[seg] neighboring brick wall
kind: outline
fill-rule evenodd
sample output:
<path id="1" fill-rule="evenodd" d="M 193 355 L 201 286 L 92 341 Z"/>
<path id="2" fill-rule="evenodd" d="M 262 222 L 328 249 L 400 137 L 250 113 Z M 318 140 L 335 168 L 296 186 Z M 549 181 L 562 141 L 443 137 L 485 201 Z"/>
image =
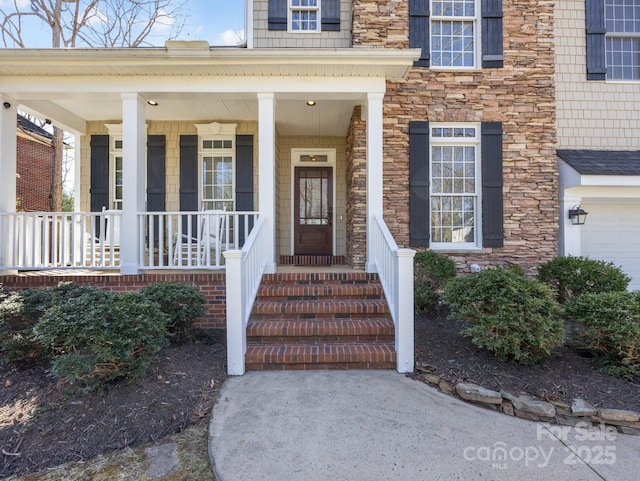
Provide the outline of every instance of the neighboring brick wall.
<path id="1" fill-rule="evenodd" d="M 408 246 L 409 238 L 409 190 L 408 125 L 410 120 L 425 120 L 435 122 L 475 122 L 490 121 L 503 123 L 503 163 L 505 248 L 486 248 L 479 252 L 448 252 L 461 268 L 471 263 L 484 265 L 515 262 L 531 270 L 541 263 L 557 255 L 558 197 L 555 120 L 553 1 L 512 0 L 504 3 L 504 68 L 467 71 L 436 71 L 425 68 L 413 68 L 406 81 L 388 82 L 384 105 L 384 201 L 385 219 L 399 246 Z M 380 0 L 357 0 L 354 5 L 354 45 L 408 48 L 408 2 Z"/>
<path id="2" fill-rule="evenodd" d="M 555 33 L 557 68 L 556 74 L 558 107 L 557 132 L 559 149 L 632 150 L 640 150 L 640 82 L 611 82 L 586 80 L 586 55 L 585 0 L 564 0 L 555 2 Z"/>
<path id="3" fill-rule="evenodd" d="M 177 282 L 199 287 L 206 300 L 206 314 L 194 325 L 199 328 L 212 328 L 221 329 L 226 328 L 226 286 L 224 273 L 213 273 L 209 274 L 200 273 L 196 274 L 148 274 L 121 276 L 117 275 L 76 275 L 54 276 L 42 275 L 0 276 L 0 285 L 6 287 L 14 289 L 38 288 L 54 286 L 61 282 L 74 282 L 81 285 L 88 285 L 98 287 L 109 291 L 118 292 L 134 291 L 149 284 L 160 282 Z"/>
<path id="4" fill-rule="evenodd" d="M 352 0 L 341 0 L 340 31 L 327 31 L 315 33 L 296 33 L 284 31 L 268 31 L 268 0 L 258 0 L 253 2 L 253 22 L 254 48 L 351 48 L 351 26 Z"/>
<path id="5" fill-rule="evenodd" d="M 347 250 L 347 262 L 355 269 L 364 269 L 366 260 L 366 217 L 367 213 L 366 202 L 366 122 L 361 119 L 361 107 L 356 107 L 352 116 L 347 137 Z"/>
<path id="6" fill-rule="evenodd" d="M 17 139 L 17 170 L 18 176 L 16 180 L 17 210 L 22 211 L 51 211 L 50 201 L 52 184 L 54 153 L 53 147 L 36 141 L 25 138 L 19 135 Z"/>

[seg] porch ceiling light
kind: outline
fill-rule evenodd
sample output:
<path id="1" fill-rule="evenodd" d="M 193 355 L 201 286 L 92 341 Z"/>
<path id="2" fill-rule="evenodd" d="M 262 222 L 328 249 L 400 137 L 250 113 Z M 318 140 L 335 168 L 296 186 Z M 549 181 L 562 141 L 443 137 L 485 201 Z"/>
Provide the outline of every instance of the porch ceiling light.
<path id="1" fill-rule="evenodd" d="M 158 106 L 158 102 L 154 100 L 149 100 L 147 101 L 148 105 L 153 106 Z"/>
<path id="2" fill-rule="evenodd" d="M 307 106 L 312 107 L 316 106 L 316 101 L 312 100 L 308 100 L 306 103 Z"/>
<path id="3" fill-rule="evenodd" d="M 588 213 L 582 209 L 580 205 L 576 205 L 568 211 L 568 215 L 570 220 L 573 225 L 581 225 L 585 224 L 586 218 Z"/>

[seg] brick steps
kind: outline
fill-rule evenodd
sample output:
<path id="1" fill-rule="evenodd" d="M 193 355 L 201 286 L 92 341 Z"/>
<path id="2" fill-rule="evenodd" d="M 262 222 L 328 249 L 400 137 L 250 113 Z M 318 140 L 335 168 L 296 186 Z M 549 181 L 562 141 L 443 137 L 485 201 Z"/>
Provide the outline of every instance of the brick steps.
<path id="1" fill-rule="evenodd" d="M 394 348 L 394 326 L 377 276 L 373 274 L 343 272 L 339 273 L 284 273 L 264 276 L 247 328 L 247 352 L 245 358 L 247 370 L 301 369 L 395 369 L 396 355 Z"/>
<path id="2" fill-rule="evenodd" d="M 335 369 L 375 368 L 392 369 L 395 365 L 396 355 L 392 341 L 376 343 L 371 342 L 363 343 L 333 343 L 329 342 L 311 343 L 295 343 L 279 345 L 272 345 L 250 344 L 247 349 L 246 360 L 247 369 L 253 370 L 292 369 L 313 369 L 312 365 L 320 365 L 319 369 L 329 369 L 331 364 Z"/>

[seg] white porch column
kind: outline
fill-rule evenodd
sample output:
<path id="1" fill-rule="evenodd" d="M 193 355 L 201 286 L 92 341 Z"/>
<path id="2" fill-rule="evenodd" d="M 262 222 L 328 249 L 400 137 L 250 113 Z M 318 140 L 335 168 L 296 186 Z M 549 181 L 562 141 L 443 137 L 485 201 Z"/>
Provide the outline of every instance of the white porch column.
<path id="1" fill-rule="evenodd" d="M 17 101 L 0 94 L 0 213 L 16 213 L 16 188 L 17 166 Z M 2 233 L 0 241 L 0 266 L 7 265 L 10 261 L 14 238 L 14 234 L 11 223 L 7 222 L 0 227 Z M 18 271 L 0 271 L 4 275 L 16 274 Z"/>
<path id="2" fill-rule="evenodd" d="M 270 253 L 266 263 L 265 273 L 276 273 L 275 248 L 275 152 L 275 97 L 273 93 L 258 93 L 259 114 L 258 127 L 259 148 L 258 152 L 259 158 L 259 182 L 259 215 L 265 219 L 263 227 L 266 231 L 265 238 L 270 245 L 264 247 L 264 251 Z"/>
<path id="3" fill-rule="evenodd" d="M 568 217 L 568 210 L 581 203 L 581 198 L 575 197 L 564 197 L 560 203 L 560 212 L 559 216 L 560 220 L 559 224 L 560 250 L 560 255 L 567 256 L 581 256 L 581 238 L 582 226 L 578 225 L 573 225 Z"/>
<path id="4" fill-rule="evenodd" d="M 122 220 L 120 238 L 121 273 L 125 275 L 130 274 L 138 274 L 140 262 L 140 244 L 141 238 L 137 213 L 145 211 L 145 151 L 146 137 L 144 100 L 136 93 L 122 94 L 123 128 L 123 197 Z"/>
<path id="5" fill-rule="evenodd" d="M 82 146 L 81 141 L 81 136 L 78 132 L 74 132 L 74 182 L 73 186 L 74 200 L 74 212 L 80 212 L 81 208 L 81 176 L 82 172 L 81 165 L 81 150 Z"/>
<path id="6" fill-rule="evenodd" d="M 370 240 L 372 238 L 373 216 L 377 214 L 382 217 L 383 213 L 383 103 L 384 93 L 367 93 L 366 139 L 367 195 L 366 199 L 367 205 L 367 217 L 366 221 L 367 229 L 367 249 L 366 272 L 376 272 L 376 268 L 372 258 L 372 248 Z"/>

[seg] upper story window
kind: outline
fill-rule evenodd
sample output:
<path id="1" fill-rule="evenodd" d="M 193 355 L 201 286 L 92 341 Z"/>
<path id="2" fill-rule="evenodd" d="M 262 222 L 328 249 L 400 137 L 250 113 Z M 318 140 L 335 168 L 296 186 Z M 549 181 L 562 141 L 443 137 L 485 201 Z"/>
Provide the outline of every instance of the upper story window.
<path id="1" fill-rule="evenodd" d="M 289 30 L 296 32 L 316 32 L 320 31 L 320 0 L 289 0 Z"/>
<path id="2" fill-rule="evenodd" d="M 605 0 L 604 5 L 605 11 L 607 80 L 640 80 L 640 0 Z"/>
<path id="3" fill-rule="evenodd" d="M 478 0 L 431 0 L 431 67 L 463 67 L 472 68 L 476 66 L 478 38 Z"/>
<path id="4" fill-rule="evenodd" d="M 413 66 L 443 69 L 463 69 L 500 68 L 504 67 L 503 42 L 503 25 L 502 0 L 409 0 L 409 48 L 421 48 L 421 58 L 415 62 Z"/>

